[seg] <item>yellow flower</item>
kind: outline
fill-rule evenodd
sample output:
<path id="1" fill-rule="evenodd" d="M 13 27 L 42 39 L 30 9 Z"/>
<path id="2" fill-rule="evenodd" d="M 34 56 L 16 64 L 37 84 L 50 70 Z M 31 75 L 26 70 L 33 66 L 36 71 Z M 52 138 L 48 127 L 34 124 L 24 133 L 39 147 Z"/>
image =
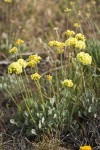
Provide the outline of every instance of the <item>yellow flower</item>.
<path id="1" fill-rule="evenodd" d="M 26 68 L 27 64 L 27 62 L 23 59 L 18 59 L 17 63 L 18 62 L 23 68 Z"/>
<path id="2" fill-rule="evenodd" d="M 86 45 L 84 41 L 79 40 L 79 41 L 76 42 L 75 47 L 75 48 L 79 49 L 79 50 L 87 48 L 86 47 Z"/>
<path id="3" fill-rule="evenodd" d="M 11 2 L 13 1 L 11 0 L 4 0 L 4 2 L 12 3 Z"/>
<path id="4" fill-rule="evenodd" d="M 32 60 L 28 62 L 27 61 L 27 65 L 31 67 L 35 67 L 37 64 L 38 63 L 33 60 Z"/>
<path id="5" fill-rule="evenodd" d="M 62 54 L 64 51 L 64 49 L 58 49 L 57 52 L 58 54 Z"/>
<path id="6" fill-rule="evenodd" d="M 90 17 L 90 13 L 86 13 L 86 17 L 89 18 Z"/>
<path id="7" fill-rule="evenodd" d="M 32 60 L 28 62 L 27 61 L 27 65 L 31 67 L 35 67 L 37 63 L 38 62 L 36 62 L 33 60 Z"/>
<path id="8" fill-rule="evenodd" d="M 78 13 L 78 16 L 81 16 L 82 14 L 80 10 Z"/>
<path id="9" fill-rule="evenodd" d="M 56 31 L 60 28 L 57 27 L 54 27 L 53 30 Z"/>
<path id="10" fill-rule="evenodd" d="M 14 73 L 18 74 L 22 73 L 22 66 L 17 62 L 13 62 L 13 63 L 9 65 L 8 70 L 8 72 L 9 74 Z"/>
<path id="11" fill-rule="evenodd" d="M 63 85 L 67 87 L 72 87 L 73 85 L 73 84 L 72 80 L 67 79 L 63 81 L 62 84 Z"/>
<path id="12" fill-rule="evenodd" d="M 82 63 L 84 65 L 90 65 L 92 62 L 92 57 L 87 53 L 81 52 L 79 53 L 78 53 L 76 58 L 77 60 L 78 61 Z"/>
<path id="13" fill-rule="evenodd" d="M 35 73 L 30 76 L 32 80 L 35 80 L 36 81 L 40 79 L 42 77 L 37 73 Z"/>
<path id="14" fill-rule="evenodd" d="M 77 39 L 72 37 L 68 38 L 65 42 L 66 46 L 75 46 L 75 45 L 77 41 Z"/>
<path id="15" fill-rule="evenodd" d="M 34 62 L 39 63 L 41 59 L 41 57 L 36 54 L 34 55 L 30 55 L 29 57 L 29 61 L 36 61 Z"/>
<path id="16" fill-rule="evenodd" d="M 24 43 L 25 42 L 21 39 L 17 39 L 16 42 L 17 45 L 20 45 Z"/>
<path id="17" fill-rule="evenodd" d="M 58 41 L 54 41 L 56 40 L 52 41 L 49 41 L 48 45 L 49 43 L 49 46 L 56 46 Z"/>
<path id="18" fill-rule="evenodd" d="M 77 33 L 75 37 L 78 41 L 79 40 L 85 41 L 86 39 L 84 35 L 80 33 L 79 33 L 78 34 Z"/>
<path id="19" fill-rule="evenodd" d="M 9 50 L 9 53 L 16 53 L 17 51 L 17 47 L 13 47 L 13 48 Z"/>
<path id="20" fill-rule="evenodd" d="M 67 30 L 65 33 L 65 35 L 70 36 L 75 35 L 75 32 L 70 30 Z"/>
<path id="21" fill-rule="evenodd" d="M 52 81 L 52 76 L 50 75 L 48 75 L 46 76 L 48 81 Z"/>
<path id="22" fill-rule="evenodd" d="M 67 8 L 63 11 L 67 12 L 71 12 L 71 9 Z"/>
<path id="23" fill-rule="evenodd" d="M 57 46 L 58 48 L 62 48 L 66 45 L 64 44 L 66 43 L 57 41 L 53 40 L 55 41 L 50 41 L 48 44 L 52 47 L 53 46 Z"/>
<path id="24" fill-rule="evenodd" d="M 36 54 L 34 55 L 30 55 L 29 58 L 29 62 L 27 62 L 27 65 L 31 67 L 35 67 L 37 63 L 39 63 L 41 59 L 41 57 Z"/>
<path id="25" fill-rule="evenodd" d="M 71 6 L 75 5 L 75 2 L 70 2 L 70 5 L 73 5 Z"/>
<path id="26" fill-rule="evenodd" d="M 79 23 L 74 23 L 74 27 L 78 28 L 79 27 L 80 27 Z"/>
<path id="27" fill-rule="evenodd" d="M 94 6 L 96 3 L 96 1 L 93 0 L 92 3 Z"/>
<path id="28" fill-rule="evenodd" d="M 82 146 L 81 145 L 80 150 L 92 150 L 91 146 Z"/>

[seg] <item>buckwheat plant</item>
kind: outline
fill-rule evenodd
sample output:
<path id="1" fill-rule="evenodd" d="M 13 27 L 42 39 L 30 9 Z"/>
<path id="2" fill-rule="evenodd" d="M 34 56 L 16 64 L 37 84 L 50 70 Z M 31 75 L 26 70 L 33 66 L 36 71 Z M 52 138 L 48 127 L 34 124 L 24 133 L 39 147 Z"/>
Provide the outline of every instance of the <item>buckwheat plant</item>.
<path id="1" fill-rule="evenodd" d="M 58 40 L 54 39 L 53 41 L 49 41 L 47 45 L 48 50 L 51 52 L 49 57 L 51 62 L 52 66 L 49 71 L 42 74 L 39 70 L 38 65 L 43 59 L 37 54 L 30 55 L 26 62 L 23 58 L 21 52 L 21 48 L 25 42 L 19 38 L 15 43 L 15 47 L 9 50 L 9 54 L 15 54 L 15 61 L 11 63 L 8 67 L 8 74 L 15 74 L 18 84 L 21 96 L 20 102 L 12 96 L 10 92 L 6 87 L 5 89 L 11 97 L 14 102 L 18 108 L 18 112 L 14 118 L 9 121 L 22 129 L 23 126 L 25 132 L 28 136 L 30 135 L 41 136 L 41 134 L 45 134 L 49 135 L 53 134 L 60 135 L 65 131 L 67 132 L 71 126 L 76 129 L 78 126 L 78 122 L 81 117 L 88 117 L 92 116 L 93 117 L 98 115 L 98 109 L 100 104 L 96 95 L 94 81 L 92 76 L 95 68 L 97 67 L 94 60 L 90 54 L 86 52 L 86 38 L 82 33 L 74 33 L 76 32 L 68 29 L 65 33 L 65 40 Z M 94 101 L 92 96 L 89 96 L 89 91 L 95 93 Z M 27 68 L 30 68 L 30 72 L 31 73 L 27 74 Z M 73 26 L 78 26 L 78 23 Z M 79 148 L 83 150 L 83 147 Z"/>

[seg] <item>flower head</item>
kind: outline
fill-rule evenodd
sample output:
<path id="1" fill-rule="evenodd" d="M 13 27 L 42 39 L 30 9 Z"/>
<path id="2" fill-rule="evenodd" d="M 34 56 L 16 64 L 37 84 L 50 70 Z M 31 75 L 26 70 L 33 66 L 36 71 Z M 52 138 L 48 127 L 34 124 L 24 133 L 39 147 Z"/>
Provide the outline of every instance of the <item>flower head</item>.
<path id="1" fill-rule="evenodd" d="M 89 18 L 90 17 L 90 13 L 86 13 L 86 17 Z"/>
<path id="2" fill-rule="evenodd" d="M 71 36 L 75 35 L 75 32 L 70 30 L 68 30 L 64 33 L 66 34 L 64 35 Z"/>
<path id="3" fill-rule="evenodd" d="M 51 47 L 55 46 L 59 48 L 62 48 L 66 45 L 64 44 L 66 43 L 57 41 L 53 40 L 55 41 L 51 41 L 48 43 Z"/>
<path id="4" fill-rule="evenodd" d="M 27 62 L 23 59 L 18 59 L 17 63 L 18 62 L 23 68 L 26 68 L 27 64 Z"/>
<path id="5" fill-rule="evenodd" d="M 75 2 L 71 1 L 70 4 L 70 5 L 74 6 L 72 5 L 75 5 Z"/>
<path id="6" fill-rule="evenodd" d="M 73 84 L 72 80 L 67 79 L 63 81 L 62 84 L 63 85 L 67 87 L 72 87 L 73 85 Z"/>
<path id="7" fill-rule="evenodd" d="M 17 39 L 16 42 L 17 45 L 20 45 L 24 43 L 25 42 L 21 39 Z"/>
<path id="8" fill-rule="evenodd" d="M 28 62 L 27 61 L 27 65 L 31 67 L 35 67 L 37 63 L 38 62 L 36 62 L 33 60 L 32 60 Z"/>
<path id="9" fill-rule="evenodd" d="M 80 33 L 79 33 L 78 34 L 77 33 L 75 37 L 78 41 L 79 40 L 85 41 L 86 39 L 84 35 Z"/>
<path id="10" fill-rule="evenodd" d="M 4 2 L 12 3 L 11 2 L 13 1 L 11 0 L 4 0 Z"/>
<path id="11" fill-rule="evenodd" d="M 30 76 L 32 80 L 35 80 L 36 81 L 40 79 L 42 77 L 37 73 L 35 73 Z"/>
<path id="12" fill-rule="evenodd" d="M 76 42 L 75 47 L 76 48 L 80 50 L 87 48 L 86 47 L 86 45 L 84 41 L 79 40 L 79 41 Z"/>
<path id="13" fill-rule="evenodd" d="M 71 12 L 71 9 L 69 8 L 67 8 L 63 11 L 67 12 Z"/>
<path id="14" fill-rule="evenodd" d="M 17 47 L 14 47 L 7 52 L 11 53 L 16 53 L 17 51 Z"/>
<path id="15" fill-rule="evenodd" d="M 9 65 L 8 70 L 8 72 L 9 74 L 14 73 L 18 74 L 22 73 L 22 66 L 17 62 L 13 62 L 13 63 Z"/>
<path id="16" fill-rule="evenodd" d="M 92 62 L 92 57 L 87 53 L 81 52 L 79 53 L 78 53 L 76 58 L 77 60 L 78 61 L 82 63 L 84 65 L 90 65 Z"/>
<path id="17" fill-rule="evenodd" d="M 29 58 L 29 62 L 28 60 L 27 65 L 31 67 L 35 67 L 37 63 L 39 63 L 41 59 L 41 57 L 36 54 L 37 55 L 30 55 Z"/>
<path id="18" fill-rule="evenodd" d="M 30 55 L 29 57 L 29 61 L 36 61 L 34 62 L 39 63 L 41 59 L 41 57 L 36 54 L 34 55 Z"/>
<path id="19" fill-rule="evenodd" d="M 79 23 L 74 23 L 74 27 L 78 28 L 79 27 L 80 27 Z"/>
<path id="20" fill-rule="evenodd" d="M 64 51 L 64 49 L 58 49 L 57 52 L 58 54 L 62 54 Z"/>
<path id="21" fill-rule="evenodd" d="M 48 81 L 52 81 L 52 76 L 50 75 L 48 75 L 46 76 Z"/>
<path id="22" fill-rule="evenodd" d="M 82 146 L 81 145 L 80 150 L 92 150 L 91 146 Z"/>
<path id="23" fill-rule="evenodd" d="M 75 46 L 75 45 L 77 41 L 77 39 L 72 37 L 68 38 L 65 42 L 65 44 L 68 46 Z"/>

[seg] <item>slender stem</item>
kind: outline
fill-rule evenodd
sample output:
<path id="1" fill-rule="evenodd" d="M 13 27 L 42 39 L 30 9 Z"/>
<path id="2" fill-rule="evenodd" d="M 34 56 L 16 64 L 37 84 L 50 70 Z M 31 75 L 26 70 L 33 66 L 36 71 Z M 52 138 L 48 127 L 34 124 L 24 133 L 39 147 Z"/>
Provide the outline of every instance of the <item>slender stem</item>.
<path id="1" fill-rule="evenodd" d="M 5 87 L 5 89 L 10 96 L 13 101 L 19 110 L 20 112 L 21 110 L 21 109 L 19 105 L 18 105 L 16 101 L 13 97 L 9 90 Z"/>
<path id="2" fill-rule="evenodd" d="M 39 81 L 35 81 L 35 83 L 37 87 L 37 88 L 39 91 L 40 96 L 41 100 L 41 101 L 44 105 L 44 101 L 41 89 L 41 85 L 40 85 Z"/>

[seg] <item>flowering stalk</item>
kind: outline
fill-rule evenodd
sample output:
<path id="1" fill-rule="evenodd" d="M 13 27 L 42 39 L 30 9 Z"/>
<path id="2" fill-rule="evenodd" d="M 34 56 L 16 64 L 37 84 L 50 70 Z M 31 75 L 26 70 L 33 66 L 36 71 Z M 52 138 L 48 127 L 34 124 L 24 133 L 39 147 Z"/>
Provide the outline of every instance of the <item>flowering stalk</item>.
<path id="1" fill-rule="evenodd" d="M 38 80 L 36 81 L 35 82 L 35 83 L 39 92 L 41 101 L 44 105 L 43 93 L 42 95 L 42 93 L 41 86 Z"/>
<path id="2" fill-rule="evenodd" d="M 10 91 L 5 87 L 5 89 L 13 101 L 17 107 L 19 111 L 21 111 L 21 107 L 18 105 L 16 101 L 13 97 Z"/>

